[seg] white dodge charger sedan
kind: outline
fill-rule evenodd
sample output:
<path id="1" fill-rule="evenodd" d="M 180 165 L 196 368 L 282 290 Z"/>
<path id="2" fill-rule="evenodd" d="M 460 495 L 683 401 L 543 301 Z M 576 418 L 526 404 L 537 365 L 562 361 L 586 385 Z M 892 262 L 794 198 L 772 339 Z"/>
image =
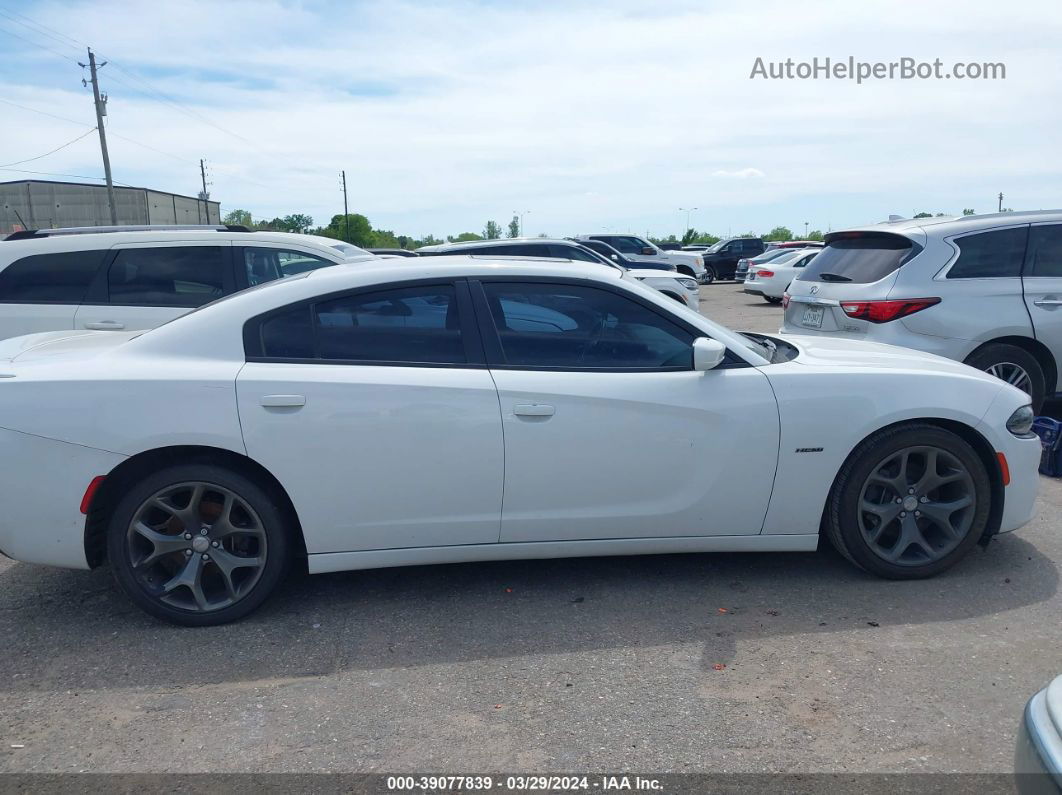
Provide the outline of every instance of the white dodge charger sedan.
<path id="1" fill-rule="evenodd" d="M 736 334 L 612 268 L 589 264 L 440 257 L 325 268 L 234 294 L 149 332 L 49 332 L 0 342 L 0 551 L 17 560 L 81 569 L 109 562 L 121 587 L 143 610 L 187 626 L 217 624 L 241 617 L 262 603 L 297 560 L 311 572 L 494 559 L 712 551 L 813 550 L 823 535 L 856 565 L 881 576 L 904 579 L 931 576 L 953 565 L 975 545 L 1031 519 L 1040 451 L 1026 394 L 971 367 L 926 354 L 858 341 Z"/>

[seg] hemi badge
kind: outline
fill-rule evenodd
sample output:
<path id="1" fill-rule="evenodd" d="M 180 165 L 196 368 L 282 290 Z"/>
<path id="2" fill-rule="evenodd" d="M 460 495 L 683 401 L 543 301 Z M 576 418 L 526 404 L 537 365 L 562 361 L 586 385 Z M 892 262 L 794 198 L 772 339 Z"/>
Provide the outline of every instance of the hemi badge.
<path id="1" fill-rule="evenodd" d="M 820 447 L 810 447 L 806 448 L 798 448 L 794 451 L 797 453 L 807 453 L 822 452 L 824 448 Z"/>

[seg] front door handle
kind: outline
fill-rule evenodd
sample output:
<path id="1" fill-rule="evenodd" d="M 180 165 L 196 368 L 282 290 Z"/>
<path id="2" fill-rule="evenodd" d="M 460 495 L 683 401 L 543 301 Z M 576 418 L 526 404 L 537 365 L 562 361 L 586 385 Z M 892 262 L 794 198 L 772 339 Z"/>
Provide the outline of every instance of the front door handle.
<path id="1" fill-rule="evenodd" d="M 290 394 L 276 394 L 274 395 L 266 395 L 260 398 L 260 405 L 269 408 L 286 408 L 301 407 L 306 404 L 306 399 L 304 395 Z"/>
<path id="2" fill-rule="evenodd" d="M 91 330 L 121 330 L 125 329 L 125 324 L 118 321 L 108 320 L 104 320 L 102 321 L 96 321 L 86 322 L 84 325 L 85 328 Z"/>
<path id="3" fill-rule="evenodd" d="M 1062 306 L 1062 300 L 1052 297 L 1046 297 L 1040 300 L 1036 300 L 1032 303 L 1037 306 Z"/>
<path id="4" fill-rule="evenodd" d="M 517 404 L 514 408 L 514 415 L 520 416 L 537 417 L 550 417 L 555 414 L 555 410 L 554 406 L 546 404 Z"/>

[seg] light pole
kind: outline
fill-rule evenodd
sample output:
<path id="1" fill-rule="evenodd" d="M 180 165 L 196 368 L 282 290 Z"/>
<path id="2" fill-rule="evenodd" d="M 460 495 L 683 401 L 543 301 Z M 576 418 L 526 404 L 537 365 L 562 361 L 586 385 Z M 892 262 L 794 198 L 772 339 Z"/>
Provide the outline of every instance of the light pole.
<path id="1" fill-rule="evenodd" d="M 686 234 L 690 228 L 690 217 L 692 212 L 700 209 L 696 207 L 692 208 L 682 208 L 678 208 L 680 212 L 686 212 L 686 224 L 685 229 L 683 229 L 682 235 L 680 239 L 684 238 Z"/>
<path id="2" fill-rule="evenodd" d="M 807 240 L 809 222 L 805 221 L 804 223 L 805 227 L 805 234 L 804 239 Z"/>
<path id="3" fill-rule="evenodd" d="M 514 210 L 513 214 L 519 217 L 519 233 L 520 237 L 523 237 L 524 231 L 524 217 L 526 214 L 530 214 L 531 210 L 527 210 L 521 211 Z"/>

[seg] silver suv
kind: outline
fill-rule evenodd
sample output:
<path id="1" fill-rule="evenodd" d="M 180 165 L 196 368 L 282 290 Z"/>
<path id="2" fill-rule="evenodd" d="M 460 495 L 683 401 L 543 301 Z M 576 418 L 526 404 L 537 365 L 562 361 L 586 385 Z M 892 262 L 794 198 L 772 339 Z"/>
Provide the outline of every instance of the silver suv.
<path id="1" fill-rule="evenodd" d="M 1058 388 L 1058 374 L 1062 359 L 1062 209 L 974 216 L 894 221 L 826 235 L 826 246 L 791 285 L 783 301 L 785 312 L 782 333 L 831 335 L 906 346 L 958 360 L 1008 381 L 1029 393 L 1037 410 Z"/>

